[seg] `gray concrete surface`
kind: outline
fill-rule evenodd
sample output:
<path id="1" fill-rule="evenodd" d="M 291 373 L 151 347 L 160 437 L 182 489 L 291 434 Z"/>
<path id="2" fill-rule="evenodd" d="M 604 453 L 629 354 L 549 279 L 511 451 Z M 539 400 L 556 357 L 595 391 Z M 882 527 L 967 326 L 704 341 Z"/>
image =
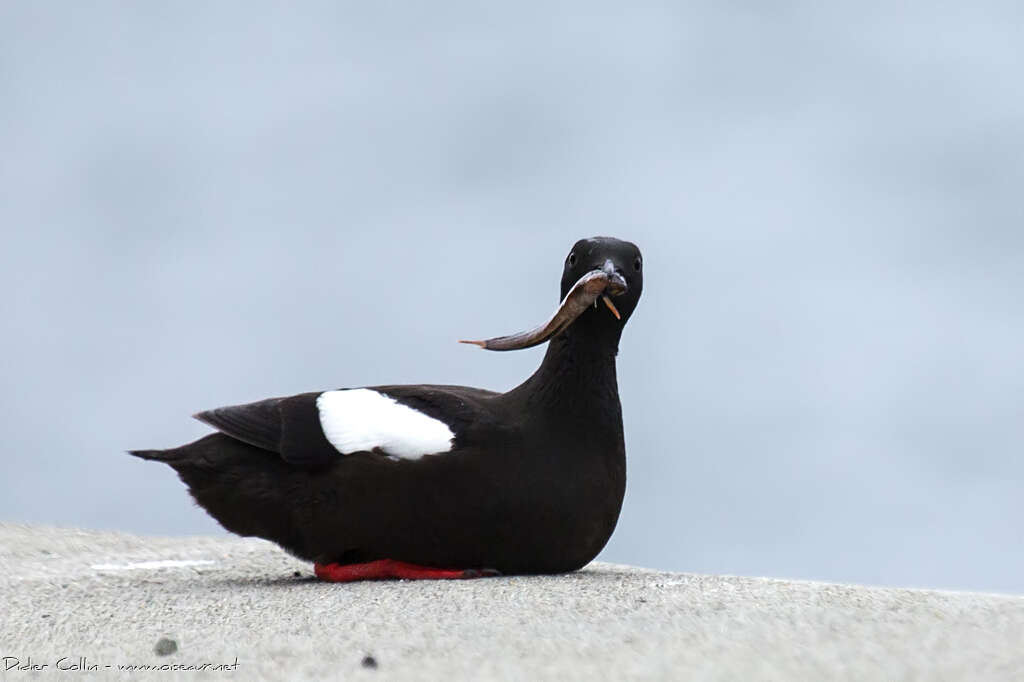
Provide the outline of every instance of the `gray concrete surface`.
<path id="1" fill-rule="evenodd" d="M 313 581 L 310 566 L 259 540 L 228 538 L 164 538 L 0 523 L 1 670 L 3 679 L 98 679 L 303 679 L 390 680 L 677 679 L 700 680 L 1003 680 L 1024 679 L 1024 597 L 853 586 L 779 580 L 670 573 L 597 563 L 574 575 L 461 581 L 328 584 Z M 187 666 L 234 664 L 238 666 L 200 672 L 124 671 L 120 665 Z M 177 650 L 164 656 L 155 653 L 161 639 L 173 640 Z M 62 666 L 84 665 L 87 670 L 57 671 Z M 364 667 L 364 657 L 372 655 L 377 667 Z"/>

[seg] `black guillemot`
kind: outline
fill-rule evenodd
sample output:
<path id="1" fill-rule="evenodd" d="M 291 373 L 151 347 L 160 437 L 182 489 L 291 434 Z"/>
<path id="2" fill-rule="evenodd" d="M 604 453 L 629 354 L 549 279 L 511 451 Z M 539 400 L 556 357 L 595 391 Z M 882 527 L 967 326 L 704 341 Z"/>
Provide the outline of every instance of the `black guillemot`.
<path id="1" fill-rule="evenodd" d="M 604 236 L 577 241 L 565 260 L 561 282 L 561 303 L 551 319 L 530 331 L 471 343 L 490 350 L 512 350 L 550 342 L 541 366 L 522 384 L 504 394 L 460 385 L 400 385 L 328 390 L 208 410 L 194 416 L 218 431 L 175 449 L 130 451 L 140 458 L 165 462 L 175 469 L 197 503 L 230 532 L 272 540 L 297 557 L 313 561 L 317 577 L 333 581 L 392 578 L 464 578 L 503 574 L 563 573 L 579 569 L 594 558 L 612 535 L 621 509 L 626 481 L 625 447 L 615 365 L 620 336 L 642 293 L 642 257 L 636 245 Z"/>

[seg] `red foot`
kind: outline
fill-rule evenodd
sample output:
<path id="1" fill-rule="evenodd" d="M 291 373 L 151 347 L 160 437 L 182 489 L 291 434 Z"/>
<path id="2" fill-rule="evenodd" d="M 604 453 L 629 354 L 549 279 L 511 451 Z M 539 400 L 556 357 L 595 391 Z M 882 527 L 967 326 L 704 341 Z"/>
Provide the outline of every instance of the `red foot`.
<path id="1" fill-rule="evenodd" d="M 492 569 L 442 569 L 422 566 L 415 564 L 388 559 L 384 559 L 366 563 L 352 564 L 342 564 L 332 563 L 326 564 L 314 563 L 315 575 L 322 580 L 334 582 L 347 582 L 363 580 L 402 579 L 464 579 L 495 576 L 501 573 Z"/>

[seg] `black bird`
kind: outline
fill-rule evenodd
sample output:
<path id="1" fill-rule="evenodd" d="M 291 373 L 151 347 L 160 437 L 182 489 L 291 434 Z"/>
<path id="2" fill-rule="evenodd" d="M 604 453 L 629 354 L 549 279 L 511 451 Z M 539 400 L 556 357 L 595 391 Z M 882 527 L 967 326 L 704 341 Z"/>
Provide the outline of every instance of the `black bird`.
<path id="1" fill-rule="evenodd" d="M 471 343 L 493 350 L 513 350 L 551 341 L 540 368 L 521 385 L 503 394 L 470 387 L 438 385 L 379 386 L 309 393 L 214 409 L 194 415 L 218 431 L 176 449 L 131 451 L 134 456 L 167 463 L 176 470 L 198 504 L 230 532 L 272 540 L 297 557 L 313 561 L 319 578 L 338 581 L 380 578 L 461 578 L 500 574 L 560 573 L 579 569 L 595 557 L 612 534 L 620 512 L 626 481 L 625 450 L 615 362 L 620 336 L 642 293 L 642 257 L 636 245 L 605 236 L 577 241 L 565 261 L 561 282 L 561 304 L 549 321 L 528 332 Z"/>

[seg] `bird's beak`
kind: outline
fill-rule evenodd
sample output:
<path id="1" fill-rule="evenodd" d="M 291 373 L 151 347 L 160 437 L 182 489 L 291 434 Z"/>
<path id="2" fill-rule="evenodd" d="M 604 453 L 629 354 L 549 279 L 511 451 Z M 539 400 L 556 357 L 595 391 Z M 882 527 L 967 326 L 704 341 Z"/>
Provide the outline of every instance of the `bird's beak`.
<path id="1" fill-rule="evenodd" d="M 616 318 L 621 319 L 620 314 L 607 294 L 620 295 L 626 291 L 627 285 L 624 278 L 615 269 L 611 261 L 607 260 L 602 267 L 591 271 L 582 276 L 573 286 L 552 316 L 544 323 L 531 330 L 516 334 L 478 341 L 460 340 L 460 343 L 473 344 L 488 350 L 504 351 L 528 348 L 545 342 L 565 329 L 574 321 L 591 305 L 596 305 L 600 297 Z"/>

